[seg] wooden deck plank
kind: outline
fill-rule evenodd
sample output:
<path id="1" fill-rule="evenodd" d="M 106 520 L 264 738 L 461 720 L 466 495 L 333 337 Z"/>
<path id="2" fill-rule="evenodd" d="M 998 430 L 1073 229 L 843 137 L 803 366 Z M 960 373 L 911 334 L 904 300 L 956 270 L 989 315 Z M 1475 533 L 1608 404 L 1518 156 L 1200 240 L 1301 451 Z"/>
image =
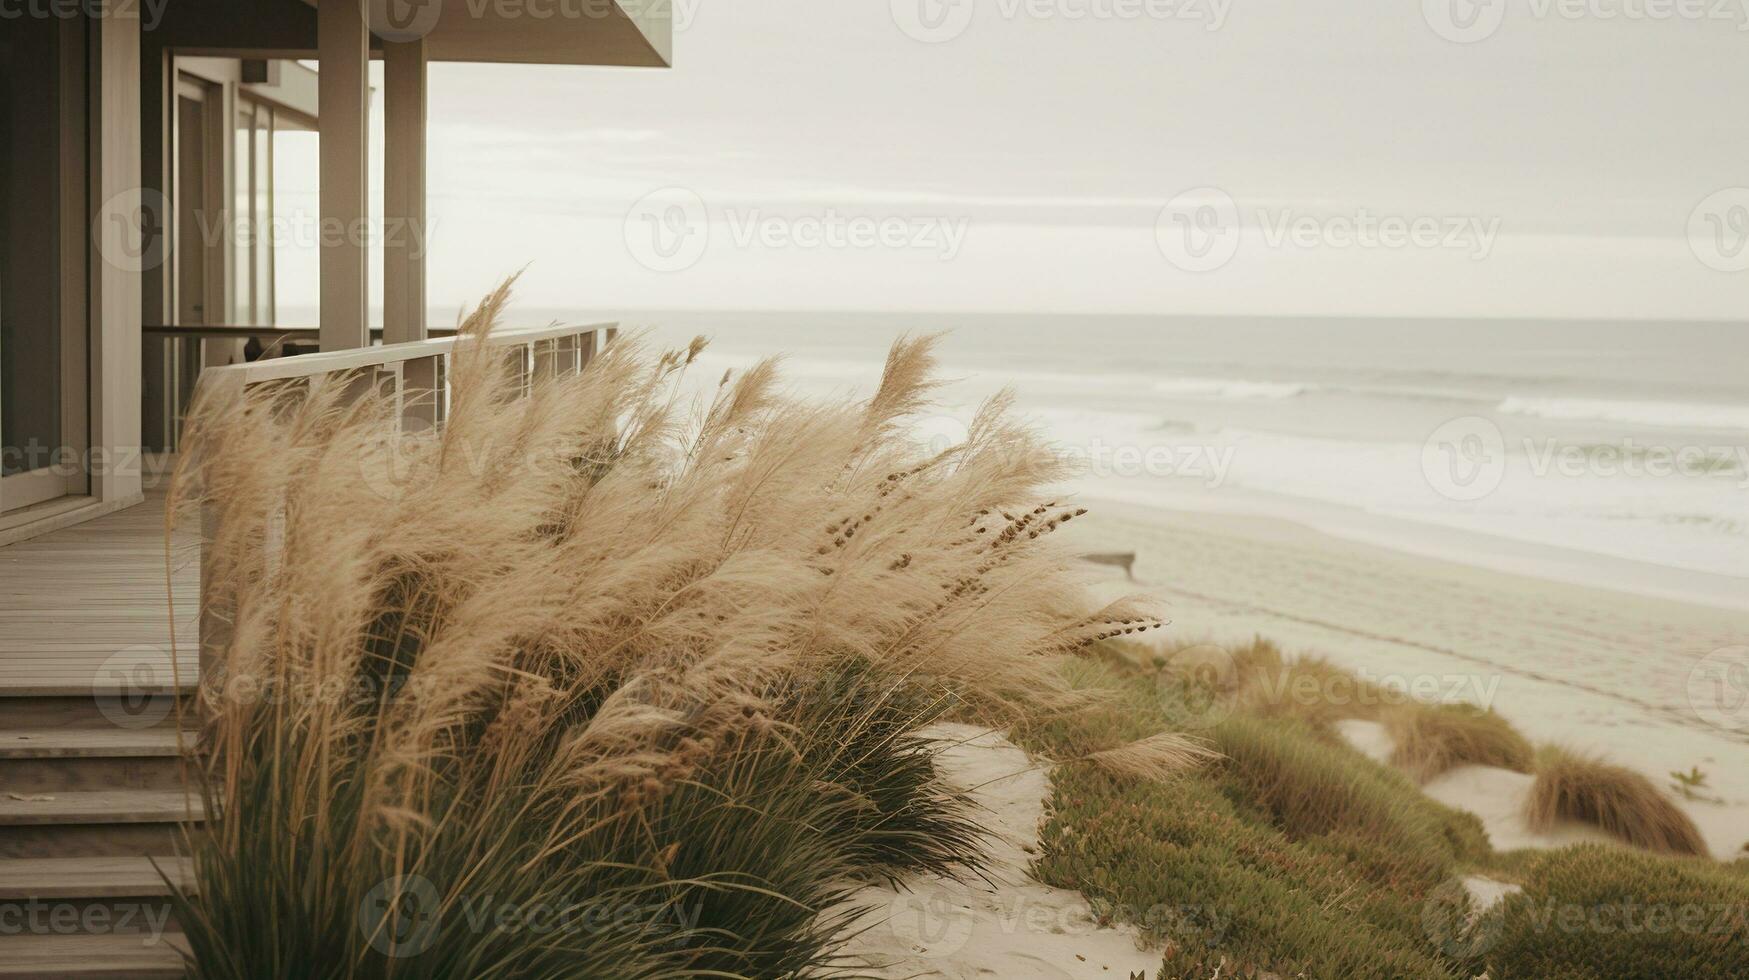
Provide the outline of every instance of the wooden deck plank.
<path id="1" fill-rule="evenodd" d="M 165 544 L 163 487 L 151 487 L 141 505 L 0 549 L 0 696 L 76 696 L 93 693 L 137 693 L 172 689 L 174 677 L 182 689 L 191 689 L 198 674 L 198 535 L 186 529 L 175 532 Z"/>

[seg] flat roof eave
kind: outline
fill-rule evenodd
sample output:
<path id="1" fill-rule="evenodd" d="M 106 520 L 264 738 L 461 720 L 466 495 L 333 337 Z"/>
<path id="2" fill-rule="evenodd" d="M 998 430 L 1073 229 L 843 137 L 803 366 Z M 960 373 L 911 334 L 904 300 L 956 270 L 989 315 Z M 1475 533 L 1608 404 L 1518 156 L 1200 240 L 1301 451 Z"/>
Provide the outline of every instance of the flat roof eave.
<path id="1" fill-rule="evenodd" d="M 672 0 L 384 0 L 364 0 L 371 13 L 373 34 L 384 40 L 396 41 L 423 38 L 430 61 L 591 66 L 667 67 L 672 65 Z M 318 6 L 318 0 L 303 0 L 311 6 Z M 356 3 L 360 0 L 332 0 Z"/>

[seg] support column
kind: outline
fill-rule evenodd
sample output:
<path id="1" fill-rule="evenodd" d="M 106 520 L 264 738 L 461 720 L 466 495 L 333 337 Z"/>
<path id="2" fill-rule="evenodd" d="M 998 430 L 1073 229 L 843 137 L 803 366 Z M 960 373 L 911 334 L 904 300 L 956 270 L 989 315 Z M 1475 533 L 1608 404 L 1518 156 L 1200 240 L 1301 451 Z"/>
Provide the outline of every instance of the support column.
<path id="1" fill-rule="evenodd" d="M 426 178 L 427 62 L 423 38 L 384 44 L 385 131 L 383 280 L 384 284 L 384 343 L 393 343 L 424 340 L 428 336 L 425 269 L 427 253 Z"/>
<path id="2" fill-rule="evenodd" d="M 164 196 L 141 188 L 141 30 L 139 18 L 103 17 L 90 19 L 98 38 L 95 53 L 97 108 L 90 135 L 93 202 L 102 202 L 92 233 L 93 254 L 89 256 L 91 337 L 89 349 L 90 439 L 94 463 L 101 456 L 104 465 L 93 471 L 90 492 L 108 505 L 122 505 L 141 499 L 142 278 L 158 275 L 158 264 L 166 254 Z"/>
<path id="3" fill-rule="evenodd" d="M 320 347 L 325 351 L 358 348 L 368 345 L 368 236 L 366 227 L 368 174 L 368 54 L 369 36 L 364 0 L 327 0 L 317 7 L 319 145 L 320 281 Z"/>

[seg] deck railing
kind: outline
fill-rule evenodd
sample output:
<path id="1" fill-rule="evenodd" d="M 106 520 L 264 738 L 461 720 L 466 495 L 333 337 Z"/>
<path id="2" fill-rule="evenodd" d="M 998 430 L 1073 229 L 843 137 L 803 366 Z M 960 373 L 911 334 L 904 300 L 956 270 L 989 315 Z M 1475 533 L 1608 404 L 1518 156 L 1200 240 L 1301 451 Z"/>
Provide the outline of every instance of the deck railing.
<path id="1" fill-rule="evenodd" d="M 359 377 L 366 384 L 392 393 L 400 402 L 400 424 L 439 425 L 446 419 L 449 400 L 449 361 L 460 339 L 451 336 L 413 342 L 307 354 L 204 369 L 198 385 L 244 389 L 255 385 L 334 375 Z M 485 341 L 490 348 L 502 348 L 524 381 L 521 390 L 525 393 L 541 381 L 575 374 L 619 334 L 617 323 L 495 331 Z M 200 640 L 204 675 L 212 654 L 228 640 L 233 606 L 224 582 L 214 581 L 203 555 L 200 591 Z M 216 528 L 210 511 L 203 517 L 202 540 L 211 540 Z"/>

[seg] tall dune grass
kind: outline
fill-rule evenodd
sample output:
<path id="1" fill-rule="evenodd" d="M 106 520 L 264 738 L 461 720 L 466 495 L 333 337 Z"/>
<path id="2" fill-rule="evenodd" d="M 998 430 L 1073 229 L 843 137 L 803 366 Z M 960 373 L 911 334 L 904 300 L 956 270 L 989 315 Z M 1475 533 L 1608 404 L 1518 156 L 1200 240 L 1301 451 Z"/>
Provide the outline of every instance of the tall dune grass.
<path id="1" fill-rule="evenodd" d="M 1527 774 L 1534 769 L 1535 753 L 1530 743 L 1502 717 L 1490 710 L 1466 704 L 1415 704 L 1400 706 L 1384 713 L 1383 722 L 1395 746 L 1390 761 L 1423 783 L 1458 766 L 1472 765 L 1495 766 Z"/>
<path id="2" fill-rule="evenodd" d="M 965 798 L 942 783 L 917 728 L 946 712 L 998 722 L 1077 706 L 1055 661 L 1102 639 L 1159 625 L 1124 602 L 1086 616 L 1072 563 L 1050 535 L 1078 511 L 1040 499 L 1058 464 L 997 397 L 979 412 L 964 444 L 927 456 L 906 435 L 908 420 L 930 404 L 932 340 L 895 344 L 879 388 L 867 402 L 807 403 L 784 396 L 770 360 L 691 398 L 682 379 L 703 345 L 659 353 L 635 338 L 612 345 L 579 376 L 541 383 L 525 398 L 503 357 L 484 343 L 509 296 L 506 286 L 468 319 L 454 357 L 448 422 L 434 433 L 399 434 L 397 399 L 355 378 L 199 393 L 170 499 L 175 519 L 217 518 L 204 556 L 209 577 L 230 586 L 228 638 L 202 685 L 200 787 L 215 818 L 189 838 L 199 891 L 180 900 L 199 978 L 818 976 L 833 969 L 838 921 L 821 917 L 855 880 L 976 868 L 979 834 Z M 1171 744 L 1154 741 L 1119 762 L 1181 762 Z"/>
<path id="3" fill-rule="evenodd" d="M 1537 756 L 1536 777 L 1530 793 L 1527 816 L 1534 829 L 1546 829 L 1561 818 L 1594 825 L 1626 842 L 1645 849 L 1669 854 L 1705 856 L 1710 852 L 1704 838 L 1689 817 L 1644 775 L 1624 767 L 1557 747 L 1545 745 Z"/>

